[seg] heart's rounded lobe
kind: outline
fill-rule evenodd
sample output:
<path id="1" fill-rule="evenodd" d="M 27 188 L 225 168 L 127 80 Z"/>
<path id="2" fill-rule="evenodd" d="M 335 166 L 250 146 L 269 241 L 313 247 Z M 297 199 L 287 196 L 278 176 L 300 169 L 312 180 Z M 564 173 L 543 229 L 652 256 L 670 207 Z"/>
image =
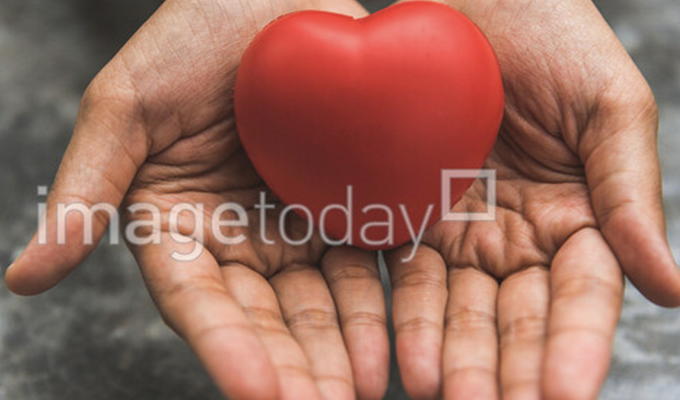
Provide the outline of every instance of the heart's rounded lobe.
<path id="1" fill-rule="evenodd" d="M 263 29 L 244 54 L 235 85 L 235 110 L 237 127 L 244 147 L 258 172 L 274 193 L 286 204 L 300 204 L 309 208 L 318 227 L 323 208 L 335 204 L 347 205 L 348 185 L 352 192 L 351 226 L 347 226 L 347 216 L 336 208 L 325 214 L 323 229 L 331 237 L 344 238 L 347 230 L 351 232 L 352 244 L 365 248 L 384 249 L 402 244 L 413 237 L 403 211 L 408 213 L 412 230 L 418 231 L 429 207 L 433 213 L 426 224 L 430 226 L 441 218 L 441 171 L 447 169 L 478 169 L 482 167 L 494 144 L 503 114 L 504 95 L 499 65 L 491 46 L 479 28 L 462 14 L 444 5 L 431 2 L 407 2 L 390 7 L 363 19 L 316 11 L 297 12 L 280 18 Z M 471 184 L 472 179 L 453 179 L 451 183 L 451 204 L 455 204 Z M 391 242 L 386 242 L 390 228 L 386 224 L 371 226 L 371 222 L 388 221 L 391 212 L 393 237 Z"/>

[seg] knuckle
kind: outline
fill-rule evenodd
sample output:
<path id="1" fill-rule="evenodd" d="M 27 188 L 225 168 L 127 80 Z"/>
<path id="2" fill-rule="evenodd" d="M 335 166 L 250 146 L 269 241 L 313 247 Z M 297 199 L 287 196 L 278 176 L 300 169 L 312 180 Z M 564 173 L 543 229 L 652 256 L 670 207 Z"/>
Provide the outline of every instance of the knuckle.
<path id="1" fill-rule="evenodd" d="M 496 318 L 492 313 L 467 307 L 447 315 L 445 322 L 445 330 L 454 332 L 459 331 L 464 331 L 496 329 Z"/>
<path id="2" fill-rule="evenodd" d="M 219 296 L 225 295 L 224 288 L 212 279 L 208 278 L 192 278 L 191 281 L 179 280 L 170 282 L 156 290 L 156 296 L 163 306 L 176 307 L 181 305 L 181 303 L 190 302 L 197 296 L 205 296 L 210 293 Z"/>
<path id="3" fill-rule="evenodd" d="M 346 328 L 349 327 L 363 326 L 372 327 L 381 327 L 381 328 L 386 326 L 386 320 L 385 316 L 372 312 L 354 312 L 343 316 L 342 313 L 340 317 L 342 325 Z"/>
<path id="4" fill-rule="evenodd" d="M 403 269 L 398 275 L 394 276 L 392 283 L 394 290 L 413 288 L 430 288 L 440 290 L 446 290 L 447 283 L 445 275 L 429 269 L 423 268 L 414 268 Z"/>
<path id="5" fill-rule="evenodd" d="M 271 309 L 262 307 L 252 306 L 244 306 L 243 309 L 245 314 L 256 329 L 271 334 L 287 334 L 288 332 L 283 323 L 280 313 Z"/>
<path id="6" fill-rule="evenodd" d="M 547 317 L 544 315 L 529 315 L 510 320 L 505 326 L 501 327 L 500 335 L 502 347 L 520 342 L 539 342 L 544 340 L 547 334 Z"/>
<path id="7" fill-rule="evenodd" d="M 342 267 L 337 269 L 336 271 L 328 272 L 327 277 L 329 285 L 334 285 L 343 282 L 352 282 L 368 280 L 380 280 L 379 271 L 371 266 L 360 263 L 356 263 L 352 264 L 344 265 Z"/>
<path id="8" fill-rule="evenodd" d="M 411 318 L 399 323 L 395 323 L 395 332 L 401 333 L 412 332 L 426 331 L 431 330 L 439 331 L 443 329 L 442 324 L 426 317 L 419 316 L 417 317 Z"/>
<path id="9" fill-rule="evenodd" d="M 81 99 L 80 110 L 81 116 L 88 115 L 94 111 L 111 115 L 115 115 L 118 119 L 123 118 L 134 121 L 138 119 L 142 114 L 142 109 L 138 94 L 132 85 L 124 78 L 124 74 L 117 74 L 106 69 L 100 72 L 88 86 L 85 91 Z"/>
<path id="10" fill-rule="evenodd" d="M 336 313 L 330 309 L 320 308 L 306 308 L 293 313 L 285 318 L 285 323 L 291 330 L 300 329 L 311 329 L 315 330 L 334 329 L 338 327 L 338 321 Z"/>
<path id="11" fill-rule="evenodd" d="M 636 91 L 638 95 L 632 98 L 630 107 L 631 115 L 638 115 L 641 121 L 656 128 L 659 122 L 659 113 L 657 101 L 654 94 L 646 81 L 642 80 L 640 85 L 640 89 Z M 647 129 L 645 133 L 656 135 L 657 133 L 657 129 Z"/>
<path id="12" fill-rule="evenodd" d="M 475 374 L 488 376 L 496 379 L 497 372 L 494 368 L 486 366 L 471 364 L 473 365 L 463 365 L 450 368 L 444 372 L 443 381 L 449 381 L 455 376 L 462 376 Z"/>
<path id="13" fill-rule="evenodd" d="M 567 301 L 586 296 L 590 296 L 599 294 L 605 296 L 618 299 L 623 295 L 623 281 L 614 282 L 598 276 L 584 276 L 582 277 L 575 277 L 558 285 L 553 292 L 553 302 L 557 303 L 561 301 Z"/>
<path id="14" fill-rule="evenodd" d="M 276 368 L 279 374 L 288 379 L 295 378 L 301 378 L 308 379 L 311 375 L 311 371 L 307 368 L 302 366 L 295 363 L 288 362 L 286 363 L 277 364 Z"/>

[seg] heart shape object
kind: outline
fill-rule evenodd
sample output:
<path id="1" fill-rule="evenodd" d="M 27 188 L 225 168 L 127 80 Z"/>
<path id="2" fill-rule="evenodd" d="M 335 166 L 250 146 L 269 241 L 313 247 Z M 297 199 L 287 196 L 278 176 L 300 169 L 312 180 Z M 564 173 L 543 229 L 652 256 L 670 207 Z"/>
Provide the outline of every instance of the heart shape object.
<path id="1" fill-rule="evenodd" d="M 243 56 L 235 87 L 235 109 L 237 126 L 242 143 L 255 168 L 277 197 L 287 204 L 304 205 L 310 212 L 295 206 L 295 211 L 313 222 L 331 237 L 368 249 L 388 249 L 415 238 L 414 233 L 437 222 L 442 216 L 442 169 L 481 169 L 494 145 L 503 114 L 504 96 L 499 66 L 492 48 L 480 29 L 463 15 L 447 6 L 432 2 L 408 2 L 395 5 L 361 19 L 326 12 L 304 11 L 283 16 L 265 27 L 255 38 Z M 452 179 L 450 187 L 451 204 L 455 204 L 474 180 Z"/>

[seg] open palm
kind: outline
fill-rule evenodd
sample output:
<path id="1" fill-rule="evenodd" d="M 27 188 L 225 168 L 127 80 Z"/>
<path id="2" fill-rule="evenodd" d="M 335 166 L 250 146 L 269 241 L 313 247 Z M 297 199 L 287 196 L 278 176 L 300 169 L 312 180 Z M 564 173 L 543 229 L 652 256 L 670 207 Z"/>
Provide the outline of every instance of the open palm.
<path id="1" fill-rule="evenodd" d="M 225 122 L 176 142 L 166 149 L 150 157 L 139 170 L 125 199 L 128 204 L 153 204 L 160 208 L 160 221 L 168 221 L 177 204 L 203 207 L 203 229 L 197 232 L 194 214 L 181 215 L 176 228 L 164 224 L 160 232 L 160 245 L 131 246 L 154 298 L 167 322 L 189 342 L 225 392 L 239 399 L 238 389 L 265 399 L 278 386 L 282 399 L 353 398 L 356 389 L 363 398 L 380 398 L 387 381 L 388 352 L 385 309 L 375 255 L 356 249 L 328 249 L 318 236 L 303 245 L 289 245 L 289 240 L 302 240 L 307 233 L 308 224 L 294 213 L 287 213 L 284 222 L 280 221 L 282 205 L 275 200 L 254 170 L 239 143 L 231 116 Z M 239 204 L 247 210 L 248 227 L 215 229 L 211 226 L 213 213 L 221 204 Z M 187 256 L 197 248 L 202 249 L 199 258 L 174 262 L 173 253 Z M 268 195 L 266 213 L 254 207 L 264 192 Z M 149 214 L 127 215 L 129 224 L 148 220 Z M 187 240 L 180 244 L 171 237 L 172 228 Z M 240 236 L 244 242 L 231 245 L 227 241 Z M 235 219 L 234 215 L 225 214 L 222 219 Z"/>
<path id="2" fill-rule="evenodd" d="M 658 162 L 655 153 L 656 109 L 647 85 L 589 0 L 559 1 L 447 0 L 478 23 L 496 48 L 504 75 L 507 108 L 502 133 L 487 166 L 498 171 L 498 205 L 496 222 L 440 223 L 428 231 L 416 258 L 406 265 L 400 261 L 408 246 L 387 253 L 393 290 L 398 359 L 407 391 L 416 399 L 438 397 L 443 383 L 445 398 L 503 398 L 593 399 L 605 376 L 612 336 L 620 308 L 623 271 L 651 299 L 666 306 L 680 303 L 680 278 L 665 240 Z M 74 135 L 48 200 L 47 245 L 38 245 L 36 237 L 6 275 L 7 284 L 17 293 L 36 294 L 58 283 L 95 248 L 83 244 L 82 217 L 68 214 L 66 244 L 56 244 L 56 206 L 61 203 L 130 205 L 148 203 L 160 209 L 160 221 L 168 221 L 172 207 L 181 203 L 204 206 L 206 229 L 218 205 L 234 202 L 247 208 L 249 227 L 223 227 L 218 233 L 233 238 L 242 235 L 248 240 L 237 246 L 224 246 L 213 229 L 196 230 L 196 221 L 184 212 L 177 225 L 185 243 L 170 238 L 170 225 L 140 233 L 161 235 L 161 244 L 131 245 L 151 293 L 166 321 L 189 342 L 224 393 L 233 398 L 353 398 L 380 398 L 386 387 L 388 354 L 384 302 L 374 254 L 347 248 L 326 249 L 318 238 L 303 246 L 285 246 L 278 228 L 281 205 L 262 214 L 255 206 L 266 189 L 240 147 L 234 125 L 230 94 L 241 54 L 256 32 L 277 16 L 300 9 L 319 8 L 360 16 L 366 12 L 352 0 L 168 0 L 91 84 L 83 101 Z M 486 192 L 478 181 L 457 206 L 458 211 L 484 211 Z M 291 212 L 285 225 L 291 238 L 303 236 L 307 226 Z M 105 214 L 96 214 L 94 244 L 102 237 L 109 221 Z M 172 253 L 189 254 L 197 245 L 203 251 L 192 263 L 173 261 Z M 123 215 L 129 225 L 155 218 L 142 212 Z"/>
<path id="3" fill-rule="evenodd" d="M 319 237 L 299 246 L 286 245 L 281 235 L 297 240 L 306 233 L 308 224 L 293 213 L 286 214 L 285 232 L 279 232 L 281 207 L 268 192 L 241 148 L 235 128 L 231 91 L 242 52 L 259 29 L 278 16 L 297 10 L 317 8 L 360 16 L 367 12 L 352 0 L 326 2 L 299 0 L 263 1 L 176 1 L 167 1 L 93 81 L 84 97 L 74 135 L 48 199 L 47 244 L 38 245 L 36 237 L 6 275 L 7 284 L 17 293 L 36 294 L 58 283 L 88 255 L 95 245 L 84 245 L 83 219 L 80 213 L 69 213 L 66 219 L 66 243 L 60 246 L 56 239 L 58 204 L 81 203 L 89 207 L 103 203 L 121 207 L 127 228 L 134 227 L 135 243 L 129 243 L 149 289 L 164 319 L 189 343 L 223 392 L 233 399 L 310 399 L 333 398 L 380 398 L 386 389 L 389 355 L 384 299 L 374 254 L 354 249 L 326 249 Z M 212 228 L 212 217 L 220 205 L 233 203 L 247 209 L 248 226 Z M 99 212 L 94 217 L 94 244 L 100 240 L 110 221 L 108 214 Z M 197 215 L 184 209 L 173 226 L 172 209 L 179 203 L 200 211 Z M 274 209 L 256 210 L 262 192 Z M 229 238 L 242 237 L 240 245 L 227 245 Z M 188 255 L 198 248 L 189 261 L 180 261 L 178 255 Z M 239 217 L 226 212 L 222 221 Z M 142 225 L 158 220 L 161 226 Z M 144 212 L 133 208 L 144 204 Z"/>
<path id="4" fill-rule="evenodd" d="M 665 306 L 680 303 L 680 279 L 665 238 L 656 142 L 657 118 L 655 102 L 649 88 L 621 45 L 590 1 L 444 1 L 469 16 L 487 34 L 498 55 L 506 89 L 506 111 L 499 138 L 485 168 L 495 169 L 498 177 L 496 219 L 492 222 L 440 222 L 427 232 L 415 259 L 407 264 L 401 261 L 411 250 L 405 246 L 386 255 L 393 285 L 393 308 L 398 357 L 406 389 L 416 399 L 436 398 L 442 392 L 446 399 L 595 399 L 605 378 L 623 294 L 623 271 L 649 299 Z M 486 212 L 487 186 L 477 180 L 454 210 L 461 212 Z"/>

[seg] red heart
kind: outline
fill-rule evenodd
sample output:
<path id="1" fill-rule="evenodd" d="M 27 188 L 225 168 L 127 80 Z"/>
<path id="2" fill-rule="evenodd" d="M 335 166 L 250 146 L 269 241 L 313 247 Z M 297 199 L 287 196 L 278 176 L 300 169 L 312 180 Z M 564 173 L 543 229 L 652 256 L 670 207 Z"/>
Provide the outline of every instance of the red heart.
<path id="1" fill-rule="evenodd" d="M 417 232 L 429 206 L 434 205 L 433 213 L 426 225 L 430 226 L 441 218 L 441 170 L 446 169 L 477 169 L 482 167 L 495 141 L 503 114 L 504 96 L 498 63 L 490 45 L 480 30 L 462 14 L 444 5 L 431 2 L 408 2 L 395 5 L 362 19 L 324 12 L 307 11 L 290 14 L 271 23 L 255 38 L 243 56 L 235 87 L 236 122 L 243 145 L 258 172 L 276 195 L 286 204 L 302 204 L 310 209 L 318 227 L 323 208 L 333 204 L 347 205 L 347 186 L 352 185 L 351 243 L 365 248 L 384 249 L 402 244 L 412 237 L 399 205 L 403 205 L 411 219 L 413 230 Z M 334 238 L 345 238 L 347 216 L 337 208 L 327 212 L 322 230 Z M 451 205 L 458 201 L 473 180 L 465 179 L 451 181 Z M 388 210 L 363 207 L 381 203 L 392 211 L 393 241 L 376 243 L 389 237 Z M 382 220 L 384 225 L 369 225 Z"/>

